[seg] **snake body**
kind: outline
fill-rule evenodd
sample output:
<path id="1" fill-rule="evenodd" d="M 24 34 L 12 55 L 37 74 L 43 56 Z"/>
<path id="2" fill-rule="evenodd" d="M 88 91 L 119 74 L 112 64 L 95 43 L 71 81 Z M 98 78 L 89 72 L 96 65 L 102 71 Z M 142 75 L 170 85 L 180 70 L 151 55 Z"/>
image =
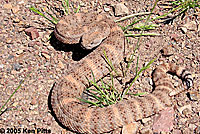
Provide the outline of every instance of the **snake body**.
<path id="1" fill-rule="evenodd" d="M 109 35 L 103 35 L 99 34 L 98 38 L 104 38 L 97 41 L 99 46 L 92 52 L 85 57 L 80 60 L 73 68 L 68 75 L 63 78 L 63 79 L 56 83 L 52 90 L 51 97 L 51 103 L 53 111 L 56 117 L 62 124 L 73 132 L 84 133 L 97 134 L 102 133 L 109 132 L 123 126 L 137 121 L 157 113 L 167 107 L 171 106 L 171 96 L 180 93 L 181 91 L 174 89 L 171 79 L 167 77 L 167 72 L 173 73 L 180 77 L 186 84 L 188 88 L 192 86 L 192 82 L 193 80 L 191 74 L 185 69 L 173 63 L 166 63 L 158 66 L 155 70 L 153 74 L 153 81 L 155 84 L 155 88 L 153 92 L 149 94 L 142 97 L 134 97 L 129 99 L 125 99 L 117 103 L 103 108 L 97 107 L 89 107 L 76 98 L 81 98 L 81 95 L 88 85 L 88 81 L 85 76 L 91 80 L 92 76 L 91 70 L 93 71 L 96 81 L 108 74 L 109 72 L 107 65 L 104 58 L 102 58 L 104 55 L 103 50 L 105 51 L 108 57 L 112 62 L 115 68 L 119 68 L 119 64 L 123 59 L 124 45 L 124 39 L 122 30 L 114 22 L 109 19 L 105 17 L 90 18 L 91 14 L 87 15 L 79 14 L 75 16 L 69 16 L 63 19 L 58 23 L 56 28 L 55 33 L 56 38 L 61 41 L 68 44 L 72 44 L 80 42 L 80 37 L 83 37 L 87 32 L 85 31 L 92 31 L 87 29 L 87 26 L 90 27 L 90 22 L 94 24 L 95 23 L 101 22 L 100 25 L 105 23 L 109 25 L 108 27 Z M 70 18 L 77 21 L 84 21 L 84 19 L 80 20 L 79 16 L 85 16 L 81 18 L 89 18 L 93 21 L 86 21 L 86 23 L 81 23 L 77 22 L 73 28 L 81 29 L 82 32 L 75 34 L 80 36 L 74 36 L 70 37 L 68 32 L 64 31 L 69 29 L 60 26 L 69 25 L 64 22 L 68 22 Z M 91 43 L 86 43 L 85 46 L 89 46 L 94 45 Z M 76 42 L 68 43 L 75 38 Z M 98 34 L 99 31 L 94 30 L 94 34 Z M 95 37 L 93 34 L 91 37 Z M 175 92 L 172 94 L 170 93 Z"/>

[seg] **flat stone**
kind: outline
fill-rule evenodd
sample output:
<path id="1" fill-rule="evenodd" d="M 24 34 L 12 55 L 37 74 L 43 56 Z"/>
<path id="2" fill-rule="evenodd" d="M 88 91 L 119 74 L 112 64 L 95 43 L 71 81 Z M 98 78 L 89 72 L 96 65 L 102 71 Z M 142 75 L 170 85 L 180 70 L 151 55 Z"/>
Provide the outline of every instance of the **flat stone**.
<path id="1" fill-rule="evenodd" d="M 50 55 L 47 54 L 42 52 L 41 55 L 45 58 L 49 60 L 50 59 Z"/>
<path id="2" fill-rule="evenodd" d="M 140 134 L 153 134 L 153 133 L 152 129 L 148 128 L 144 128 L 140 130 Z"/>
<path id="3" fill-rule="evenodd" d="M 123 126 L 122 130 L 122 134 L 132 134 L 136 133 L 138 127 L 138 123 L 134 122 L 135 123 L 131 123 L 127 125 Z"/>
<path id="4" fill-rule="evenodd" d="M 61 60 L 60 62 L 59 60 L 58 65 L 58 67 L 62 69 L 64 69 L 64 65 Z"/>
<path id="5" fill-rule="evenodd" d="M 18 18 L 14 18 L 13 21 L 15 23 L 19 23 L 20 21 L 20 19 Z"/>
<path id="6" fill-rule="evenodd" d="M 17 6 L 19 5 L 15 6 L 12 8 L 12 12 L 15 14 L 20 10 L 19 6 Z"/>
<path id="7" fill-rule="evenodd" d="M 3 8 L 8 9 L 12 9 L 12 4 L 8 3 L 9 4 L 5 4 L 4 3 Z"/>
<path id="8" fill-rule="evenodd" d="M 33 105 L 35 105 L 37 102 L 36 98 L 33 98 L 30 104 Z"/>
<path id="9" fill-rule="evenodd" d="M 142 118 L 142 123 L 144 123 L 144 124 L 151 120 L 151 118 L 144 118 L 143 120 Z"/>
<path id="10" fill-rule="evenodd" d="M 171 46 L 167 46 L 162 49 L 160 51 L 163 56 L 168 56 L 166 57 L 173 55 L 174 51 L 173 53 L 173 50 Z"/>
<path id="11" fill-rule="evenodd" d="M 32 27 L 25 29 L 25 32 L 32 40 L 38 38 L 39 36 L 39 34 L 36 28 Z"/>
<path id="12" fill-rule="evenodd" d="M 183 110 L 188 109 L 191 111 L 192 111 L 192 107 L 189 103 L 189 105 L 186 105 L 182 107 L 179 107 L 178 110 L 181 114 L 183 114 Z"/>
<path id="13" fill-rule="evenodd" d="M 115 7 L 115 16 L 119 16 L 128 14 L 129 13 L 128 8 L 122 3 L 118 3 L 120 4 L 116 4 Z"/>
<path id="14" fill-rule="evenodd" d="M 153 131 L 159 133 L 163 131 L 164 132 L 168 132 L 173 129 L 174 113 L 174 109 L 171 107 L 167 107 L 169 108 L 166 108 L 160 112 L 160 116 L 156 119 L 155 120 L 153 126 Z"/>
<path id="15" fill-rule="evenodd" d="M 199 98 L 199 93 L 196 91 L 191 91 L 190 90 L 189 95 L 190 100 L 195 101 L 197 101 L 200 97 Z"/>
<path id="16" fill-rule="evenodd" d="M 186 27 L 182 27 L 180 28 L 181 30 L 184 34 L 187 33 L 187 28 Z"/>
<path id="17" fill-rule="evenodd" d="M 188 29 L 186 30 L 193 30 L 194 31 L 196 29 L 197 25 L 195 21 L 191 21 L 187 22 L 184 26 L 186 28 Z"/>
<path id="18" fill-rule="evenodd" d="M 17 71 L 18 71 L 23 67 L 17 63 L 13 63 L 15 64 L 12 64 L 13 69 Z"/>
<path id="19" fill-rule="evenodd" d="M 0 64 L 0 69 L 3 69 L 4 68 L 4 64 Z"/>
<path id="20" fill-rule="evenodd" d="M 23 50 L 19 50 L 15 53 L 19 55 L 23 53 Z"/>

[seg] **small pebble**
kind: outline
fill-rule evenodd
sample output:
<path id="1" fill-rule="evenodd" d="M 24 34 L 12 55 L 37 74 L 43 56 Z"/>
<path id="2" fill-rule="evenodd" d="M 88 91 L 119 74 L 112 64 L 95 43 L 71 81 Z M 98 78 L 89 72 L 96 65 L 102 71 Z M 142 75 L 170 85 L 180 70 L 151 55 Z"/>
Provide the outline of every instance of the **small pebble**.
<path id="1" fill-rule="evenodd" d="M 32 40 L 38 38 L 39 36 L 39 34 L 36 28 L 32 27 L 25 29 L 25 32 Z"/>
<path id="2" fill-rule="evenodd" d="M 151 120 L 151 118 L 144 118 L 143 120 L 142 118 L 142 123 L 144 123 L 144 124 Z"/>
<path id="3" fill-rule="evenodd" d="M 196 91 L 191 91 L 190 90 L 189 95 L 190 100 L 195 101 L 197 101 L 200 97 L 199 98 L 199 93 Z"/>
<path id="4" fill-rule="evenodd" d="M 50 59 L 50 55 L 47 54 L 42 52 L 41 55 L 45 58 L 49 60 Z"/>
<path id="5" fill-rule="evenodd" d="M 18 55 L 22 54 L 23 52 L 23 50 L 19 50 L 15 53 Z"/>
<path id="6" fill-rule="evenodd" d="M 13 55 L 9 55 L 8 58 L 8 60 L 14 58 L 14 56 Z"/>
<path id="7" fill-rule="evenodd" d="M 128 14 L 129 12 L 128 8 L 122 3 L 118 3 L 120 4 L 116 4 L 115 7 L 115 16 L 119 16 Z"/>
<path id="8" fill-rule="evenodd" d="M 12 4 L 8 3 L 9 4 L 5 4 L 4 3 L 3 8 L 8 9 L 12 9 Z"/>
<path id="9" fill-rule="evenodd" d="M 58 67 L 62 69 L 64 68 L 64 63 L 63 65 L 62 61 L 59 61 L 58 63 Z"/>
<path id="10" fill-rule="evenodd" d="M 15 64 L 12 64 L 13 69 L 17 71 L 18 71 L 23 67 L 17 63 L 13 63 Z"/>
<path id="11" fill-rule="evenodd" d="M 3 69 L 4 68 L 4 64 L 0 64 L 0 69 Z"/>
<path id="12" fill-rule="evenodd" d="M 183 114 L 183 110 L 188 109 L 191 111 L 192 111 L 192 107 L 189 103 L 189 105 L 186 105 L 178 108 L 178 111 L 182 114 Z"/>
<path id="13" fill-rule="evenodd" d="M 30 104 L 33 105 L 35 105 L 37 102 L 36 98 L 33 98 Z"/>
<path id="14" fill-rule="evenodd" d="M 183 27 L 180 28 L 185 35 L 187 32 L 187 28 Z"/>

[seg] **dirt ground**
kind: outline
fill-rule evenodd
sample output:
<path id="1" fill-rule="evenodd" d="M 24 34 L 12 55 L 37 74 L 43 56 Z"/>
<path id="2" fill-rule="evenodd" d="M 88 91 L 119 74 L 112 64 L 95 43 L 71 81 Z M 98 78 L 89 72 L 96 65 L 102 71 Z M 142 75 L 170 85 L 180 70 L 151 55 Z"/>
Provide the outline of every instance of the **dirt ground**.
<path id="1" fill-rule="evenodd" d="M 45 19 L 29 10 L 29 7 L 34 6 L 45 11 L 50 13 L 59 18 L 64 15 L 61 1 L 51 0 L 2 0 L 0 7 L 0 37 L 0 105 L 1 108 L 23 79 L 25 80 L 20 89 L 14 95 L 2 111 L 0 118 L 0 133 L 12 133 L 12 131 L 19 133 L 34 133 L 36 128 L 42 130 L 38 133 L 67 133 L 55 120 L 51 114 L 48 105 L 48 100 L 49 92 L 55 81 L 66 75 L 67 64 L 70 60 L 69 53 L 64 51 L 55 49 L 50 43 L 49 38 L 55 26 Z M 160 25 L 155 30 L 149 31 L 145 31 L 145 33 L 156 33 L 160 36 L 145 36 L 141 38 L 139 50 L 137 50 L 136 57 L 139 56 L 139 66 L 140 68 L 146 64 L 151 60 L 157 57 L 157 60 L 152 64 L 150 68 L 143 72 L 134 85 L 133 92 L 146 92 L 151 91 L 152 87 L 151 73 L 156 66 L 162 63 L 173 62 L 186 67 L 191 71 L 194 78 L 194 86 L 189 91 L 179 94 L 173 98 L 174 109 L 173 123 L 169 126 L 165 125 L 165 128 L 161 128 L 155 125 L 155 121 L 157 121 L 158 116 L 153 116 L 141 121 L 138 133 L 151 133 L 167 130 L 161 133 L 186 134 L 200 133 L 200 63 L 200 9 L 195 10 L 191 9 L 183 16 L 178 16 L 168 23 L 162 23 L 162 19 L 153 22 Z M 105 12 L 119 19 L 123 16 L 135 13 L 145 12 L 149 12 L 153 6 L 154 1 L 147 1 L 117 0 L 111 1 L 105 0 L 70 0 L 71 5 L 70 10 L 72 13 L 72 5 L 74 10 L 80 5 L 80 12 Z M 170 10 L 160 2 L 156 7 L 152 18 Z M 118 17 L 116 15 L 117 10 L 115 6 L 119 3 L 123 3 L 126 8 L 118 11 L 124 14 Z M 129 48 L 135 48 L 138 38 L 129 37 Z M 181 84 L 178 78 L 173 76 L 175 87 Z M 118 23 L 121 25 L 129 24 L 134 18 Z M 159 51 L 165 47 L 170 52 L 166 52 L 167 57 Z M 178 13 L 176 12 L 166 16 L 169 18 Z M 31 72 L 30 77 L 24 78 Z M 169 115 L 165 114 L 164 118 L 168 118 Z M 127 13 L 123 12 L 128 9 Z M 132 31 L 136 33 L 137 31 Z M 27 34 L 32 33 L 32 35 Z"/>

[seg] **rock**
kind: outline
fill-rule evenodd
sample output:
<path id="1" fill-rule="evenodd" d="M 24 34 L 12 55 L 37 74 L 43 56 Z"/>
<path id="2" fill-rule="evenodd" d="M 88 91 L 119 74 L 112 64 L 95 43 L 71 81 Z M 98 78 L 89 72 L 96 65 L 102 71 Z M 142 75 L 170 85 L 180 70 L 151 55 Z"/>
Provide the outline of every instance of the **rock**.
<path id="1" fill-rule="evenodd" d="M 11 74 L 14 75 L 18 74 L 17 73 L 17 71 L 15 70 L 11 70 Z"/>
<path id="2" fill-rule="evenodd" d="M 19 50 L 15 53 L 18 55 L 22 54 L 23 52 L 23 50 Z"/>
<path id="3" fill-rule="evenodd" d="M 144 128 L 140 130 L 140 134 L 153 134 L 153 131 L 149 128 Z"/>
<path id="4" fill-rule="evenodd" d="M 176 43 L 179 39 L 179 36 L 176 34 L 171 34 L 170 36 L 172 40 L 176 41 Z"/>
<path id="5" fill-rule="evenodd" d="M 3 69 L 4 68 L 4 64 L 0 64 L 0 69 Z"/>
<path id="6" fill-rule="evenodd" d="M 32 41 L 28 43 L 28 47 L 33 47 L 35 44 L 35 42 L 32 42 Z"/>
<path id="7" fill-rule="evenodd" d="M 190 128 L 183 128 L 185 129 L 181 132 L 184 134 L 193 134 L 189 132 L 192 132 L 188 129 Z"/>
<path id="8" fill-rule="evenodd" d="M 12 12 L 15 14 L 20 10 L 19 6 L 15 6 L 12 8 Z"/>
<path id="9" fill-rule="evenodd" d="M 62 69 L 64 69 L 64 65 L 61 60 L 60 62 L 59 60 L 58 65 L 58 67 Z"/>
<path id="10" fill-rule="evenodd" d="M 144 118 L 143 120 L 142 118 L 142 123 L 144 123 L 144 124 L 151 120 L 151 118 Z"/>
<path id="11" fill-rule="evenodd" d="M 199 125 L 196 129 L 195 127 L 195 134 L 199 134 L 200 132 L 200 127 Z"/>
<path id="12" fill-rule="evenodd" d="M 195 21 L 188 21 L 183 27 L 187 28 L 187 30 L 190 30 L 195 31 L 197 26 L 197 25 Z"/>
<path id="13" fill-rule="evenodd" d="M 153 127 L 153 131 L 158 133 L 163 132 L 168 132 L 173 129 L 174 113 L 174 109 L 171 107 L 167 107 L 169 108 L 166 108 L 160 112 L 160 116 L 155 120 L 154 119 Z"/>
<path id="14" fill-rule="evenodd" d="M 9 2 L 8 4 L 4 4 L 3 7 L 3 8 L 8 9 L 12 9 L 12 6 Z"/>
<path id="15" fill-rule="evenodd" d="M 7 44 L 11 44 L 12 42 L 12 38 L 7 38 L 6 41 Z"/>
<path id="16" fill-rule="evenodd" d="M 43 121 L 44 122 L 48 122 L 50 119 L 48 116 L 44 118 Z"/>
<path id="17" fill-rule="evenodd" d="M 200 97 L 199 98 L 199 93 L 196 91 L 190 91 L 188 95 L 189 95 L 190 100 L 195 101 L 197 101 Z"/>
<path id="18" fill-rule="evenodd" d="M 123 126 L 122 130 L 122 134 L 135 134 L 137 130 L 138 126 L 138 124 L 136 121 L 135 123 L 131 123 L 127 125 Z"/>
<path id="19" fill-rule="evenodd" d="M 17 71 L 18 71 L 23 67 L 17 63 L 13 63 L 15 64 L 12 64 L 13 69 Z"/>
<path id="20" fill-rule="evenodd" d="M 20 21 L 20 19 L 18 18 L 14 18 L 13 21 L 15 23 L 19 23 Z"/>
<path id="21" fill-rule="evenodd" d="M 25 33 L 29 36 L 30 36 L 30 37 L 32 40 L 39 37 L 39 34 L 36 28 L 32 27 L 25 29 Z"/>
<path id="22" fill-rule="evenodd" d="M 37 102 L 36 98 L 33 98 L 30 104 L 33 105 L 35 105 Z"/>
<path id="23" fill-rule="evenodd" d="M 198 127 L 194 124 L 189 124 L 189 128 L 192 130 L 196 130 L 194 129 Z"/>
<path id="24" fill-rule="evenodd" d="M 183 110 L 188 109 L 191 111 L 192 111 L 192 107 L 189 103 L 189 105 L 186 105 L 182 107 L 179 107 L 178 110 L 181 114 L 183 114 Z"/>
<path id="25" fill-rule="evenodd" d="M 191 109 L 185 108 L 182 112 L 185 117 L 189 117 L 193 114 Z"/>
<path id="26" fill-rule="evenodd" d="M 46 53 L 42 52 L 41 55 L 45 58 L 49 60 L 50 59 L 50 55 L 49 55 Z"/>
<path id="27" fill-rule="evenodd" d="M 182 134 L 181 130 L 175 129 L 173 130 L 173 134 Z"/>
<path id="28" fill-rule="evenodd" d="M 9 61 L 11 59 L 15 57 L 13 55 L 9 55 L 8 58 Z"/>
<path id="29" fill-rule="evenodd" d="M 11 105 L 14 107 L 15 107 L 20 103 L 16 102 L 15 102 Z"/>
<path id="30" fill-rule="evenodd" d="M 181 30 L 184 34 L 187 33 L 187 28 L 183 27 L 180 28 Z"/>
<path id="31" fill-rule="evenodd" d="M 129 13 L 128 8 L 122 3 L 118 3 L 120 4 L 116 4 L 115 7 L 115 16 L 119 16 L 128 14 Z"/>
<path id="32" fill-rule="evenodd" d="M 109 12 L 110 10 L 110 8 L 106 6 L 104 6 L 104 10 L 105 12 Z"/>
<path id="33" fill-rule="evenodd" d="M 165 47 L 162 49 L 160 51 L 162 55 L 168 57 L 172 55 L 173 55 L 173 50 L 171 46 L 166 46 L 168 47 Z"/>

